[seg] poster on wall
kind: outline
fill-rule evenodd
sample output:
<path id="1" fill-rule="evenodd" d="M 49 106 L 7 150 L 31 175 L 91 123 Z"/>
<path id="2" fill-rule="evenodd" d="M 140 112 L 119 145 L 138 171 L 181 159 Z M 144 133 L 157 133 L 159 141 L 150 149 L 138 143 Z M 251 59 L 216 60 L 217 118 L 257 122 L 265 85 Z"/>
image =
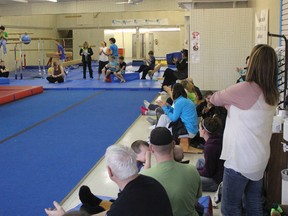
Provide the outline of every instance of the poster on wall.
<path id="1" fill-rule="evenodd" d="M 191 55 L 192 63 L 199 63 L 200 61 L 200 33 L 198 32 L 192 32 L 191 37 L 192 35 L 191 40 Z"/>
<path id="2" fill-rule="evenodd" d="M 268 9 L 266 9 L 255 13 L 255 44 L 267 44 L 268 25 Z"/>

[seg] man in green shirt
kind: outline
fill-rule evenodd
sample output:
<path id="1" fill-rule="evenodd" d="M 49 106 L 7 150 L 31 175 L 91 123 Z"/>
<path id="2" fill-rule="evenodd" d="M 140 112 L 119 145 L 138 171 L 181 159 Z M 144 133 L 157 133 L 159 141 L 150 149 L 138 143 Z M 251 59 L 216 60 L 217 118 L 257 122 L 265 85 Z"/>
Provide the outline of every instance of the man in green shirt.
<path id="1" fill-rule="evenodd" d="M 199 216 L 195 209 L 195 205 L 198 199 L 202 194 L 201 184 L 200 177 L 197 170 L 194 165 L 188 164 L 183 164 L 176 162 L 173 158 L 173 151 L 175 144 L 172 137 L 171 132 L 167 128 L 163 127 L 158 127 L 153 129 L 150 135 L 150 150 L 154 155 L 157 162 L 157 165 L 149 169 L 141 170 L 141 174 L 153 177 L 162 184 L 166 191 L 168 195 L 172 208 L 174 216 Z"/>

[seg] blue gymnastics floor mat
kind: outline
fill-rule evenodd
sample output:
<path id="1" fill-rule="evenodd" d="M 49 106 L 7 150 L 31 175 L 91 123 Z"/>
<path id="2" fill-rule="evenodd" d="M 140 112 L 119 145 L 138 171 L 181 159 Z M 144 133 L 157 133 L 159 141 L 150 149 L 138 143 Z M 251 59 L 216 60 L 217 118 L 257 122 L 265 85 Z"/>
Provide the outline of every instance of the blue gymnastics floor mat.
<path id="1" fill-rule="evenodd" d="M 44 208 L 50 206 L 53 200 L 62 200 L 103 155 L 107 147 L 116 142 L 139 115 L 139 108 L 142 104 L 144 99 L 153 100 L 156 95 L 156 91 L 118 91 L 114 90 L 92 91 L 58 91 L 50 90 L 34 97 L 1 106 L 1 113 L 8 116 L 1 119 L 1 128 L 6 128 L 5 134 L 1 135 L 0 154 L 0 163 L 1 175 L 0 188 L 1 192 L 0 201 L 0 216 L 18 216 L 45 215 Z"/>

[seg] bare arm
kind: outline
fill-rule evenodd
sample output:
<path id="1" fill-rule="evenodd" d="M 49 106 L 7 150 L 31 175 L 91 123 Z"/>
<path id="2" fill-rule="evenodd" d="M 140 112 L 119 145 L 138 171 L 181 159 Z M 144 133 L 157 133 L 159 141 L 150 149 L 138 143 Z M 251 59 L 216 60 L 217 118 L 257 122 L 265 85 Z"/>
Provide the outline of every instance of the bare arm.
<path id="1" fill-rule="evenodd" d="M 146 161 L 145 159 L 145 164 L 143 168 L 146 169 L 152 168 L 151 167 L 151 151 L 146 151 L 145 157 Z"/>
<path id="2" fill-rule="evenodd" d="M 173 98 L 172 97 L 172 93 L 171 86 L 163 86 L 163 89 L 168 93 L 169 97 Z"/>

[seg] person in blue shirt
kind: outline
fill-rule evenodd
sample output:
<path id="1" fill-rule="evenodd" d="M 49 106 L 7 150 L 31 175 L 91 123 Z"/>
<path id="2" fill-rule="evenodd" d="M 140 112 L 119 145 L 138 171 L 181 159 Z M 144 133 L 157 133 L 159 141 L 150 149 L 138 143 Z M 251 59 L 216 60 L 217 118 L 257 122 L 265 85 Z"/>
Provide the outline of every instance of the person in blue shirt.
<path id="1" fill-rule="evenodd" d="M 116 43 L 116 39 L 112 37 L 112 38 L 109 39 L 110 45 L 110 54 L 115 57 L 116 62 L 118 59 L 118 46 L 114 43 Z"/>
<path id="2" fill-rule="evenodd" d="M 115 60 L 115 56 L 111 55 L 110 57 L 109 55 L 109 63 L 105 65 L 106 66 L 102 69 L 103 75 L 104 73 L 104 77 L 103 81 L 105 82 L 109 82 L 110 74 L 116 72 L 118 67 L 117 61 Z"/>
<path id="3" fill-rule="evenodd" d="M 66 58 L 65 51 L 62 45 L 57 41 L 55 41 L 55 45 L 57 46 L 57 52 L 59 55 L 59 62 L 64 62 Z"/>
<path id="4" fill-rule="evenodd" d="M 180 121 L 181 120 L 183 122 L 184 128 L 180 128 L 178 129 L 182 131 L 181 132 L 186 130 L 186 133 L 180 134 L 177 135 L 184 135 L 190 138 L 193 138 L 198 132 L 198 119 L 196 110 L 195 105 L 191 100 L 187 98 L 187 94 L 184 88 L 180 83 L 176 83 L 173 87 L 172 92 L 173 104 L 172 106 L 165 102 L 160 100 L 156 102 L 160 106 L 161 106 L 165 114 L 161 115 L 156 126 L 157 127 L 167 127 L 167 128 L 171 127 L 171 122 L 175 123 Z M 172 134 L 173 132 L 173 127 L 172 129 Z M 172 135 L 175 137 L 175 134 Z"/>

